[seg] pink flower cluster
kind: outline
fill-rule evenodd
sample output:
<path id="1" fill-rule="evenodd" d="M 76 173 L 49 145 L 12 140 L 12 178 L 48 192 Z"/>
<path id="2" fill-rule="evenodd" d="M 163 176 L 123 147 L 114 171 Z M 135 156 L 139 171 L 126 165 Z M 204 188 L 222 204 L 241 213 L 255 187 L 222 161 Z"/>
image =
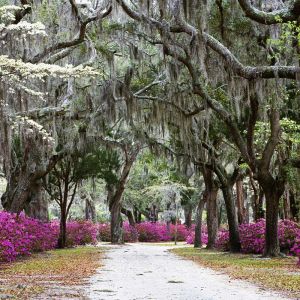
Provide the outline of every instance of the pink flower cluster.
<path id="1" fill-rule="evenodd" d="M 53 249 L 57 246 L 57 242 L 59 234 L 59 222 L 45 223 L 38 220 L 26 217 L 23 213 L 18 215 L 5 212 L 0 212 L 0 261 L 14 261 L 17 257 L 29 255 L 34 252 L 39 252 Z M 72 221 L 67 223 L 67 246 L 69 247 L 91 243 L 97 243 L 98 227 L 89 221 Z"/>
<path id="2" fill-rule="evenodd" d="M 29 255 L 33 252 L 42 251 L 52 249 L 56 246 L 58 233 L 52 226 L 50 223 L 44 223 L 34 219 L 28 218 L 23 214 L 18 215 L 5 212 L 0 212 L 0 261 L 14 261 L 18 256 Z"/>
<path id="3" fill-rule="evenodd" d="M 207 244 L 208 242 L 207 226 L 202 226 L 201 233 L 201 240 L 202 244 Z M 195 236 L 195 231 L 194 224 L 192 228 L 191 227 L 191 231 L 190 233 L 187 237 L 186 240 L 187 244 L 194 244 Z"/>
<path id="4" fill-rule="evenodd" d="M 78 245 L 95 244 L 97 243 L 98 231 L 98 226 L 92 222 L 90 221 L 82 220 L 78 220 L 76 221 L 71 221 L 67 222 L 67 233 L 66 246 L 69 247 L 73 247 Z M 51 226 L 54 232 L 56 232 L 56 239 L 58 238 L 59 232 L 59 222 L 55 221 L 53 221 L 52 223 L 51 221 Z"/>
<path id="5" fill-rule="evenodd" d="M 123 225 L 124 242 L 134 242 L 138 241 L 143 242 L 155 242 L 170 241 L 175 240 L 176 226 L 171 224 L 168 229 L 166 223 L 159 223 L 143 222 L 138 224 L 134 227 L 130 226 L 127 221 Z M 192 234 L 192 230 L 187 229 L 186 226 L 179 224 L 177 227 L 177 241 L 184 241 Z M 101 241 L 110 241 L 110 224 L 99 224 L 99 233 Z"/>
<path id="6" fill-rule="evenodd" d="M 138 236 L 139 236 L 137 228 L 136 228 L 132 226 L 127 222 L 126 221 L 123 225 L 123 234 L 124 242 L 137 242 L 138 240 Z M 99 224 L 98 225 L 99 237 L 101 241 L 106 242 L 110 242 L 111 240 L 111 228 L 109 223 L 101 223 Z"/>
<path id="7" fill-rule="evenodd" d="M 243 224 L 239 226 L 240 237 L 241 241 L 242 253 L 252 253 L 259 254 L 263 253 L 265 241 L 265 220 L 261 219 L 255 223 L 247 224 Z M 281 251 L 298 256 L 300 262 L 300 226 L 298 223 L 288 220 L 280 220 L 278 228 L 279 242 Z M 218 234 L 218 238 L 216 243 L 216 247 L 221 250 L 225 251 L 229 251 L 229 232 L 226 230 L 220 230 Z"/>

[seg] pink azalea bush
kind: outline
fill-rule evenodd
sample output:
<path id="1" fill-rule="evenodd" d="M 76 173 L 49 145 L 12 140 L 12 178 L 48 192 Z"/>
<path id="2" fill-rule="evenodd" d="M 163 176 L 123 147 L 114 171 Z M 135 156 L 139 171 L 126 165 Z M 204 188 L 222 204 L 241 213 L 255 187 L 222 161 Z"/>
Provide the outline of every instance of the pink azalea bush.
<path id="1" fill-rule="evenodd" d="M 298 259 L 298 264 L 300 267 L 300 232 L 298 232 L 296 237 L 295 240 L 294 244 L 291 249 L 291 254 L 292 254 L 298 257 L 299 261 Z"/>
<path id="2" fill-rule="evenodd" d="M 106 223 L 101 223 L 99 224 L 98 225 L 99 237 L 101 241 L 105 242 L 109 242 L 111 241 L 110 224 Z"/>
<path id="3" fill-rule="evenodd" d="M 195 236 L 195 226 L 192 226 L 191 230 L 190 230 L 189 234 L 186 239 L 187 244 L 194 244 Z M 201 240 L 203 244 L 207 244 L 208 241 L 207 226 L 202 226 L 201 235 Z"/>
<path id="4" fill-rule="evenodd" d="M 264 250 L 265 238 L 265 219 L 260 219 L 256 223 L 244 224 L 240 225 L 239 228 L 241 242 L 242 252 L 247 253 L 262 254 Z M 281 251 L 298 256 L 300 260 L 300 228 L 299 224 L 289 220 L 280 220 L 278 228 L 279 242 Z M 229 251 L 229 232 L 226 230 L 221 230 L 218 234 L 218 238 L 216 244 L 216 248 L 223 251 Z"/>
<path id="5" fill-rule="evenodd" d="M 123 234 L 124 242 L 137 242 L 138 240 L 138 236 L 139 236 L 137 228 L 136 228 L 132 226 L 127 222 L 126 221 L 123 225 Z M 110 242 L 111 240 L 110 224 L 104 223 L 100 224 L 98 224 L 99 237 L 101 241 L 106 242 Z"/>
<path id="6" fill-rule="evenodd" d="M 66 243 L 67 247 L 73 247 L 77 245 L 95 244 L 97 243 L 98 231 L 98 227 L 93 222 L 80 220 L 81 221 L 69 221 L 67 224 L 67 239 Z"/>
<path id="7" fill-rule="evenodd" d="M 143 222 L 143 223 L 138 224 L 136 225 L 139 235 L 139 241 L 142 242 L 152 242 L 169 241 L 171 240 L 171 236 L 167 229 L 167 228 L 166 224 L 160 223 Z"/>
<path id="8" fill-rule="evenodd" d="M 137 228 L 136 229 L 133 225 L 132 227 L 128 222 L 124 222 L 126 223 L 123 226 L 123 233 L 124 241 L 127 242 L 137 242 L 138 240 L 139 234 Z"/>
<path id="9" fill-rule="evenodd" d="M 170 223 L 168 227 L 166 223 L 158 223 L 144 222 L 136 225 L 139 236 L 139 242 L 157 242 L 170 241 L 174 241 L 176 236 L 177 241 L 185 241 L 188 237 L 193 231 L 193 229 L 188 229 L 185 225 L 181 224 L 175 225 L 171 224 Z"/>
<path id="10" fill-rule="evenodd" d="M 0 212 L 0 261 L 14 261 L 18 256 L 29 255 L 33 252 L 42 251 L 52 249 L 56 246 L 58 233 L 57 230 L 54 230 L 50 223 L 44 223 L 34 219 L 28 218 L 23 214 L 18 215 L 5 212 Z"/>
<path id="11" fill-rule="evenodd" d="M 166 224 L 157 222 L 158 223 L 144 222 L 140 223 L 133 227 L 128 224 L 126 221 L 123 225 L 124 242 L 156 242 L 171 241 L 175 239 L 175 235 L 176 231 L 175 226 L 176 225 L 170 224 L 168 229 Z M 110 240 L 110 224 L 98 224 L 100 240 L 102 241 L 109 242 Z M 186 241 L 187 237 L 192 234 L 192 230 L 187 229 L 185 225 L 177 224 L 177 241 Z"/>
<path id="12" fill-rule="evenodd" d="M 39 252 L 53 249 L 57 246 L 57 242 L 59 234 L 59 223 L 57 222 L 45 223 L 38 220 L 26 217 L 23 213 L 19 214 L 19 215 L 6 212 L 0 212 L 0 261 L 12 261 L 21 256 L 27 256 L 34 252 Z M 97 243 L 98 227 L 89 221 L 72 221 L 67 223 L 67 246 L 72 247 L 78 245 Z"/>

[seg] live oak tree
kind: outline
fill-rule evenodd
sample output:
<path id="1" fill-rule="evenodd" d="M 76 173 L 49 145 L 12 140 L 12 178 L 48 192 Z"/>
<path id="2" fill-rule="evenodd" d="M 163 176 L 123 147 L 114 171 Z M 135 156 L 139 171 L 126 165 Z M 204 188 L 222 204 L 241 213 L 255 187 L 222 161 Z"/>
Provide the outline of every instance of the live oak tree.
<path id="1" fill-rule="evenodd" d="M 161 45 L 164 55 L 171 57 L 177 66 L 182 64 L 186 69 L 190 77 L 193 93 L 201 98 L 207 107 L 215 112 L 228 128 L 231 139 L 239 151 L 242 158 L 248 165 L 264 191 L 267 206 L 266 219 L 266 242 L 265 255 L 274 256 L 279 254 L 277 227 L 279 200 L 283 193 L 285 181 L 285 163 L 280 164 L 277 168 L 275 175 L 271 168 L 272 158 L 280 140 L 280 118 L 279 107 L 281 100 L 284 96 L 285 79 L 295 80 L 299 71 L 299 67 L 295 66 L 296 60 L 291 60 L 292 65 L 286 65 L 283 59 L 276 61 L 276 65 L 268 65 L 267 58 L 269 48 L 265 47 L 265 65 L 261 63 L 262 57 L 253 58 L 251 64 L 256 66 L 247 65 L 250 56 L 242 55 L 235 49 L 235 53 L 230 51 L 226 46 L 225 42 L 221 42 L 210 34 L 207 16 L 211 14 L 213 5 L 210 1 L 198 3 L 185 1 L 190 4 L 190 9 L 180 1 L 170 2 L 159 2 L 157 7 L 150 2 L 148 14 L 144 14 L 142 10 L 136 9 L 125 1 L 117 1 L 129 17 L 143 25 L 145 29 L 149 28 L 146 40 L 155 45 Z M 263 24 L 277 24 L 277 30 L 280 30 L 280 24 L 296 20 L 298 1 L 292 1 L 292 5 L 271 13 L 264 12 L 253 7 L 249 1 L 239 1 L 240 8 L 245 11 L 247 17 Z M 258 155 L 253 142 L 253 134 L 255 125 L 267 103 L 270 107 L 266 113 L 270 121 L 271 132 L 263 150 Z M 234 98 L 239 96 L 245 103 L 248 108 L 246 134 L 240 130 L 239 115 L 225 102 L 234 103 Z M 220 89 L 224 92 L 223 102 L 213 89 L 224 83 L 228 85 Z M 283 88 L 274 94 L 271 89 L 277 83 Z M 243 111 L 243 106 L 241 101 L 235 108 L 238 112 Z M 221 78 L 214 76 L 213 72 L 219 72 Z M 239 76 L 232 83 L 232 76 Z M 239 55 L 246 65 L 240 62 Z M 214 65 L 214 61 L 218 61 L 218 65 Z M 262 30 L 262 34 L 269 35 Z M 248 88 L 244 89 L 240 83 Z M 239 8 L 233 7 L 237 12 Z M 255 26 L 249 21 L 250 26 Z"/>
<path id="2" fill-rule="evenodd" d="M 6 191 L 2 198 L 2 204 L 8 211 L 21 212 L 31 201 L 37 204 L 36 200 L 43 198 L 42 193 L 41 180 L 55 164 L 59 158 L 59 154 L 52 155 L 55 144 L 53 136 L 46 131 L 37 119 L 33 120 L 29 114 L 36 115 L 46 99 L 48 98 L 49 86 L 42 84 L 48 77 L 57 78 L 62 81 L 77 77 L 81 78 L 99 75 L 99 73 L 81 65 L 76 67 L 42 63 L 41 60 L 31 60 L 32 52 L 28 53 L 28 43 L 36 46 L 35 51 L 41 51 L 41 44 L 36 44 L 36 39 L 43 39 L 47 38 L 46 27 L 40 22 L 31 23 L 25 20 L 32 11 L 32 1 L 21 1 L 20 6 L 10 5 L 1 7 L 0 15 L 1 25 L 1 44 L 2 42 L 0 61 L 1 66 L 0 77 L 0 94 L 1 102 L 0 106 L 1 122 L 1 154 L 3 158 L 4 170 L 8 183 Z M 40 217 L 38 213 L 31 216 L 45 218 L 45 214 Z"/>

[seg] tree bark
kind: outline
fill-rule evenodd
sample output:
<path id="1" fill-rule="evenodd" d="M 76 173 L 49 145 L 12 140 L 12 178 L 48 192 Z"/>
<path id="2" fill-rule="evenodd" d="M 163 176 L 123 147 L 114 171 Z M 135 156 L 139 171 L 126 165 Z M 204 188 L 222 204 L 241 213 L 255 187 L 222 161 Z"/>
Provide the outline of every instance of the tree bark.
<path id="1" fill-rule="evenodd" d="M 278 221 L 279 205 L 280 195 L 272 190 L 272 186 L 269 190 L 270 191 L 265 191 L 266 201 L 266 219 L 265 242 L 265 247 L 264 256 L 269 257 L 275 257 L 279 255 L 280 254 L 280 250 L 278 236 Z"/>
<path id="2" fill-rule="evenodd" d="M 116 185 L 107 185 L 108 193 L 107 197 L 108 197 L 109 208 L 111 215 L 111 240 L 112 244 L 120 244 L 124 243 L 123 238 L 123 232 L 122 225 L 123 225 L 121 213 L 122 205 L 122 201 L 123 195 L 128 178 L 131 168 L 138 154 L 140 149 L 140 144 L 134 150 L 133 148 L 131 154 L 128 153 L 128 149 L 126 147 L 123 149 L 125 154 L 125 163 L 122 170 L 121 175 Z"/>
<path id="3" fill-rule="evenodd" d="M 214 185 L 211 190 L 207 190 L 207 223 L 208 239 L 207 248 L 210 249 L 214 248 L 217 237 L 218 229 L 218 220 L 217 201 L 218 187 Z"/>
<path id="4" fill-rule="evenodd" d="M 266 201 L 266 219 L 265 240 L 265 244 L 264 257 L 275 257 L 280 255 L 280 251 L 278 235 L 278 225 L 279 207 L 279 203 L 280 199 L 284 192 L 284 181 L 281 181 L 280 178 L 274 179 L 270 173 L 266 171 L 260 170 L 258 176 L 258 180 L 264 192 Z"/>
<path id="5" fill-rule="evenodd" d="M 194 244 L 194 248 L 201 248 L 202 246 L 202 216 L 205 203 L 206 199 L 206 195 L 203 195 L 199 201 L 197 208 L 196 215 L 196 220 L 195 233 Z"/>
<path id="6" fill-rule="evenodd" d="M 127 216 L 129 224 L 132 226 L 135 226 L 136 224 L 134 215 L 132 211 L 124 208 L 122 206 L 121 212 L 125 215 Z"/>
<path id="7" fill-rule="evenodd" d="M 243 185 L 243 181 L 239 179 L 236 182 L 236 199 L 238 218 L 238 223 L 241 224 L 245 223 L 246 219 L 246 209 L 244 205 L 244 196 Z"/>
<path id="8" fill-rule="evenodd" d="M 233 195 L 232 187 L 233 186 L 231 184 L 223 185 L 221 187 L 224 199 L 226 210 L 228 222 L 229 229 L 230 243 L 230 251 L 233 252 L 240 252 L 241 248 L 241 247 L 238 224 L 237 216 L 235 206 Z"/>
<path id="9" fill-rule="evenodd" d="M 291 215 L 291 211 L 290 194 L 289 188 L 287 185 L 286 187 L 283 199 L 284 218 L 289 220 L 293 217 Z"/>
<path id="10" fill-rule="evenodd" d="M 299 208 L 296 201 L 295 197 L 295 193 L 291 190 L 290 191 L 290 197 L 291 211 L 292 219 L 295 221 L 299 221 Z"/>
<path id="11" fill-rule="evenodd" d="M 85 216 L 86 220 L 92 220 L 93 222 L 97 222 L 97 218 L 96 209 L 94 201 L 91 196 L 89 198 L 89 195 L 85 195 Z"/>
<path id="12" fill-rule="evenodd" d="M 238 221 L 233 193 L 233 186 L 239 173 L 239 168 L 235 169 L 233 173 L 229 175 L 224 167 L 220 164 L 214 163 L 215 167 L 215 172 L 220 182 L 225 205 L 228 222 L 229 229 L 229 233 L 230 251 L 233 252 L 240 252 L 241 248 L 240 237 L 239 232 Z"/>
<path id="13" fill-rule="evenodd" d="M 185 207 L 184 205 L 184 213 L 185 219 L 185 223 L 184 223 L 187 228 L 191 228 L 192 224 L 192 211 L 193 211 L 191 206 L 190 205 L 186 205 Z"/>
<path id="14" fill-rule="evenodd" d="M 46 222 L 49 221 L 48 200 L 45 194 L 45 192 L 43 188 L 42 180 L 38 180 L 32 185 L 31 190 L 31 198 L 30 196 L 25 206 L 25 212 L 29 217 L 41 220 Z"/>
<path id="15" fill-rule="evenodd" d="M 65 205 L 62 205 L 61 208 L 60 229 L 60 231 L 58 241 L 58 248 L 62 249 L 66 247 L 67 233 L 67 228 L 66 230 L 67 222 L 67 214 L 66 210 L 67 210 Z"/>
<path id="16" fill-rule="evenodd" d="M 118 202 L 114 202 L 110 209 L 111 217 L 111 243 L 114 244 L 122 244 L 124 243 L 123 236 L 123 223 L 121 215 L 121 204 Z"/>

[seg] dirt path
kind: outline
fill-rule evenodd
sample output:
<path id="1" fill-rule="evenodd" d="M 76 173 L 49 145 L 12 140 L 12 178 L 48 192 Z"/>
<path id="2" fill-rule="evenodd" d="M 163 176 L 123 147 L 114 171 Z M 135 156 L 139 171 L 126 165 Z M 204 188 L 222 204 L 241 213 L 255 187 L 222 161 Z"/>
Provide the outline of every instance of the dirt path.
<path id="1" fill-rule="evenodd" d="M 113 247 L 108 251 L 104 267 L 97 272 L 91 279 L 91 286 L 88 292 L 89 299 L 97 299 L 128 300 L 149 299 L 192 300 L 200 299 L 207 300 L 222 299 L 239 300 L 243 299 L 248 300 L 253 300 L 266 299 L 273 300 L 284 299 L 277 294 L 262 290 L 251 284 L 236 280 L 232 280 L 226 275 L 201 267 L 194 262 L 182 259 L 169 252 L 167 246 L 138 244 L 132 244 L 127 246 Z"/>

